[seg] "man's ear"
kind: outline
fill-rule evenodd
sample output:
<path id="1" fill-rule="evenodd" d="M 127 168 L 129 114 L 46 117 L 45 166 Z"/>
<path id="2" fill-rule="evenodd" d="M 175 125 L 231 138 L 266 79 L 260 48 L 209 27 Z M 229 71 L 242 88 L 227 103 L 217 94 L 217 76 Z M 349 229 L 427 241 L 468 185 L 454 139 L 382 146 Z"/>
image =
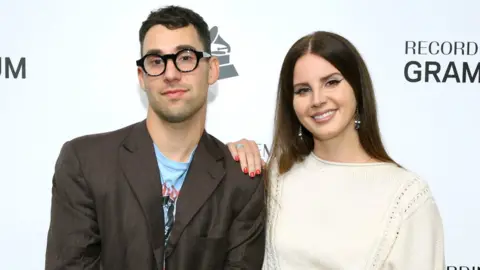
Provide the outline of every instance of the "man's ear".
<path id="1" fill-rule="evenodd" d="M 144 73 L 141 67 L 137 67 L 137 71 L 139 84 L 141 88 L 145 91 L 145 90 Z"/>
<path id="2" fill-rule="evenodd" d="M 209 60 L 209 76 L 208 81 L 209 85 L 212 85 L 218 80 L 219 76 L 219 62 L 217 57 L 213 56 L 211 56 Z"/>

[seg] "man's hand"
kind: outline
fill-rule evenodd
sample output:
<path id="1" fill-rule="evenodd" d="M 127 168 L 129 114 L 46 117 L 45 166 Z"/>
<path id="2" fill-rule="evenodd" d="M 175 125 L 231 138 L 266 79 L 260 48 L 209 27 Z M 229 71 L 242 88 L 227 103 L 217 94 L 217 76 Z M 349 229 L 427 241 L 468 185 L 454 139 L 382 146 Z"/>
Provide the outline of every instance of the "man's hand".
<path id="1" fill-rule="evenodd" d="M 246 139 L 242 139 L 235 142 L 226 143 L 233 157 L 236 161 L 240 163 L 241 168 L 243 172 L 250 175 L 251 178 L 262 173 L 262 169 L 265 165 L 265 161 L 261 159 L 260 152 L 258 146 L 255 141 Z"/>

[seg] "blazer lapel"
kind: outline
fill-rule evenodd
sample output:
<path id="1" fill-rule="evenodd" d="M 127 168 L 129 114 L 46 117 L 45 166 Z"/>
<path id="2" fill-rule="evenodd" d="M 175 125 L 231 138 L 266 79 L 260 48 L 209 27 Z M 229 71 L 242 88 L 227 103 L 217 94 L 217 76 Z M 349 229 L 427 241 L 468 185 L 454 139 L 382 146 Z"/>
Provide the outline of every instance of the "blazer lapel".
<path id="1" fill-rule="evenodd" d="M 223 160 L 224 156 L 222 151 L 219 147 L 205 131 L 202 136 L 195 152 L 177 201 L 175 221 L 169 238 L 165 252 L 166 258 L 170 255 L 185 228 L 212 193 L 223 178 L 225 171 L 223 164 Z"/>
<path id="2" fill-rule="evenodd" d="M 140 204 L 149 226 L 151 244 L 156 261 L 158 269 L 163 269 L 164 233 L 164 223 L 162 193 L 162 188 L 160 180 L 158 167 L 153 146 L 153 142 L 148 133 L 145 120 L 134 126 L 131 132 L 124 142 L 123 147 L 121 147 L 119 154 L 119 159 L 122 169 L 127 180 L 136 197 Z"/>

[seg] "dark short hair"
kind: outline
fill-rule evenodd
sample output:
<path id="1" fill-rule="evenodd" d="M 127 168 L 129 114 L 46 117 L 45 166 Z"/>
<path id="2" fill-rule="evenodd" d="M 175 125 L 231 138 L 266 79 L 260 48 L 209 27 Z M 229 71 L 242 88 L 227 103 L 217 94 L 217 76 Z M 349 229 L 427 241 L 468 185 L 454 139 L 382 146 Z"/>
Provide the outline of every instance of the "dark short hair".
<path id="1" fill-rule="evenodd" d="M 273 165 L 281 175 L 290 170 L 295 163 L 301 161 L 313 150 L 314 144 L 313 135 L 303 127 L 301 140 L 298 135 L 301 124 L 295 113 L 293 105 L 294 92 L 293 85 L 293 77 L 295 64 L 300 57 L 310 53 L 321 57 L 337 68 L 352 87 L 356 99 L 361 126 L 358 132 L 361 145 L 369 155 L 381 161 L 396 163 L 387 153 L 382 142 L 377 117 L 376 101 L 372 81 L 366 65 L 357 49 L 345 38 L 337 34 L 324 31 L 318 31 L 301 38 L 294 43 L 286 55 L 281 69 L 277 95 L 275 119 L 274 135 L 269 163 L 270 171 Z"/>
<path id="2" fill-rule="evenodd" d="M 178 6 L 171 5 L 152 11 L 144 22 L 143 22 L 139 31 L 139 39 L 142 53 L 144 41 L 146 34 L 150 28 L 156 25 L 162 25 L 172 30 L 185 27 L 192 25 L 196 30 L 202 44 L 204 52 L 211 53 L 210 44 L 211 42 L 208 24 L 204 20 L 199 14 L 190 9 Z"/>

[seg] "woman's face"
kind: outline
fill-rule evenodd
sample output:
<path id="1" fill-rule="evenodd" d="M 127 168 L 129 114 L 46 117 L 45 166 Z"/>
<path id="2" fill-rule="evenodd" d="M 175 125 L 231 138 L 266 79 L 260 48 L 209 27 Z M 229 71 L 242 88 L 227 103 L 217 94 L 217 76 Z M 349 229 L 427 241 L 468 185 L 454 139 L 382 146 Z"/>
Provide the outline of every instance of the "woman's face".
<path id="1" fill-rule="evenodd" d="M 325 59 L 313 54 L 309 53 L 298 59 L 294 68 L 294 74 L 293 78 L 294 90 L 293 106 L 298 119 L 305 128 L 310 131 L 316 140 L 323 141 L 342 136 L 349 132 L 355 132 L 354 125 L 354 120 L 356 109 L 356 101 L 353 89 L 338 70 Z"/>

